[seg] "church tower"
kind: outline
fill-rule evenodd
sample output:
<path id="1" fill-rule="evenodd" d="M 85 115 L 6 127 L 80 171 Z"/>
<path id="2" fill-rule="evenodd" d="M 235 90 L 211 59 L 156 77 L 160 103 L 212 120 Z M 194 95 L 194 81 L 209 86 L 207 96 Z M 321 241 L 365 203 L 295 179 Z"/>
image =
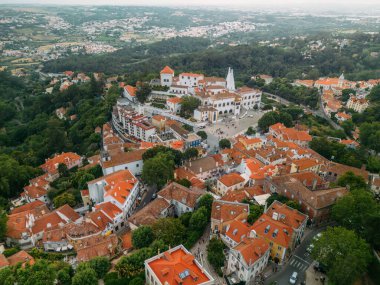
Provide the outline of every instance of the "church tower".
<path id="1" fill-rule="evenodd" d="M 235 91 L 235 84 L 233 72 L 233 69 L 229 67 L 228 72 L 226 79 L 226 86 L 229 91 Z"/>
<path id="2" fill-rule="evenodd" d="M 344 79 L 344 74 L 342 73 L 338 80 L 338 87 L 341 87 L 342 88 L 344 84 L 345 78 Z"/>

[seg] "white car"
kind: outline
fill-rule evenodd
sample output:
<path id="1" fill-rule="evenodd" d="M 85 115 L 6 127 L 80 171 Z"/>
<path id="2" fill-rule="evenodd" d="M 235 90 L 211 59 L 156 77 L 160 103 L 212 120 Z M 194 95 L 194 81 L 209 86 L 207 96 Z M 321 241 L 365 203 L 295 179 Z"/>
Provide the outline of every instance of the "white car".
<path id="1" fill-rule="evenodd" d="M 297 272 L 293 272 L 289 280 L 290 284 L 296 284 L 297 280 L 298 274 Z"/>

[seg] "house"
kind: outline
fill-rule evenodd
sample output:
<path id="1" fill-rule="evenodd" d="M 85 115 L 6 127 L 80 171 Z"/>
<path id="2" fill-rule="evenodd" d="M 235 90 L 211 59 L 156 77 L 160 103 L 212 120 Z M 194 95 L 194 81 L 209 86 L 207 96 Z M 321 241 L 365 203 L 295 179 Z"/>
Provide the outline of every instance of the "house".
<path id="1" fill-rule="evenodd" d="M 339 112 L 335 114 L 335 118 L 339 121 L 337 122 L 343 122 L 351 119 L 352 116 L 351 115 L 344 112 Z"/>
<path id="2" fill-rule="evenodd" d="M 313 179 L 312 186 L 311 188 L 307 187 L 304 178 L 299 177 L 289 174 L 287 175 L 267 177 L 264 184 L 264 192 L 269 193 L 277 193 L 299 203 L 302 211 L 308 215 L 312 223 L 319 223 L 330 219 L 331 210 L 337 199 L 349 193 L 345 187 L 327 188 L 322 189 L 317 187 L 318 183 L 318 179 Z"/>
<path id="3" fill-rule="evenodd" d="M 80 191 L 82 200 L 84 207 L 89 206 L 91 203 L 90 195 L 89 194 L 89 190 L 87 189 L 85 189 Z"/>
<path id="4" fill-rule="evenodd" d="M 346 107 L 355 111 L 359 113 L 361 113 L 366 109 L 367 109 L 369 105 L 369 101 L 366 99 L 362 98 L 360 99 L 354 96 L 351 96 L 347 102 Z"/>
<path id="5" fill-rule="evenodd" d="M 101 166 L 102 166 L 103 174 L 107 175 L 120 170 L 124 170 L 128 169 L 133 175 L 140 175 L 142 172 L 143 162 L 142 155 L 147 151 L 143 149 L 139 150 L 134 150 L 126 152 L 123 150 L 116 149 L 102 153 Z"/>
<path id="6" fill-rule="evenodd" d="M 269 206 L 267 208 L 265 213 L 273 218 L 271 219 L 281 222 L 286 225 L 293 229 L 293 235 L 292 244 L 289 248 L 293 249 L 300 243 L 305 231 L 308 218 L 308 216 L 295 209 L 292 208 L 276 200 Z"/>
<path id="7" fill-rule="evenodd" d="M 63 107 L 56 109 L 55 112 L 57 117 L 62 120 L 62 119 L 66 119 L 66 117 L 67 109 Z"/>
<path id="8" fill-rule="evenodd" d="M 262 186 L 256 185 L 252 187 L 245 187 L 239 190 L 233 190 L 227 191 L 227 193 L 223 196 L 222 196 L 221 200 L 225 201 L 234 202 L 241 202 L 244 200 L 248 201 L 252 201 L 253 200 L 255 196 L 260 196 L 264 194 L 265 194 L 262 188 Z"/>
<path id="9" fill-rule="evenodd" d="M 245 220 L 234 219 L 232 222 L 227 225 L 226 230 L 225 232 L 220 234 L 220 236 L 222 240 L 229 248 L 233 248 L 234 247 L 240 243 L 247 237 L 249 236 L 250 231 L 249 226 Z"/>
<path id="10" fill-rule="evenodd" d="M 116 235 L 112 234 L 108 236 L 97 236 L 91 237 L 81 240 L 76 249 L 77 253 L 76 260 L 79 262 L 85 262 L 90 260 L 96 257 L 100 257 L 101 256 L 110 258 L 115 255 L 116 250 L 118 243 L 118 239 Z"/>
<path id="11" fill-rule="evenodd" d="M 170 66 L 165 66 L 160 72 L 160 80 L 161 86 L 164 86 L 169 87 L 173 84 L 174 70 L 169 67 Z"/>
<path id="12" fill-rule="evenodd" d="M 188 161 L 183 165 L 184 169 L 191 172 L 192 173 L 198 178 L 203 180 L 208 179 L 214 179 L 219 175 L 223 168 L 223 165 L 220 164 L 218 160 L 211 156 L 207 156 L 202 158 Z"/>
<path id="13" fill-rule="evenodd" d="M 152 117 L 152 125 L 156 127 L 159 131 L 163 131 L 165 129 L 166 117 L 161 115 L 155 115 L 153 116 Z"/>
<path id="14" fill-rule="evenodd" d="M 136 102 L 136 92 L 137 88 L 130 85 L 125 85 L 123 89 L 123 97 L 127 98 L 128 99 L 133 102 Z"/>
<path id="15" fill-rule="evenodd" d="M 194 119 L 201 122 L 207 122 L 216 123 L 218 119 L 218 110 L 215 108 L 211 106 L 199 106 L 198 108 L 194 110 Z"/>
<path id="16" fill-rule="evenodd" d="M 294 128 L 289 128 L 285 127 L 282 123 L 277 123 L 269 127 L 269 134 L 278 139 L 284 141 L 288 141 L 293 142 L 303 147 L 307 147 L 309 142 L 313 139 L 312 138 L 307 131 L 301 131 L 297 130 Z"/>
<path id="17" fill-rule="evenodd" d="M 180 216 L 185 213 L 194 211 L 196 207 L 197 203 L 201 197 L 206 192 L 196 189 L 190 189 L 175 182 L 170 183 L 157 193 L 158 197 L 165 199 L 169 203 L 174 206 L 175 215 Z"/>
<path id="18" fill-rule="evenodd" d="M 235 220 L 239 220 L 241 221 L 246 220 L 249 214 L 249 206 L 248 204 L 219 200 L 215 200 L 212 205 L 211 220 L 211 231 L 212 235 L 224 234 L 227 230 L 228 225 Z"/>
<path id="19" fill-rule="evenodd" d="M 250 234 L 242 240 L 239 244 L 232 248 L 228 251 L 227 266 L 226 274 L 235 277 L 246 284 L 249 284 L 255 280 L 256 278 L 267 266 L 270 254 L 270 250 L 268 242 L 265 239 L 257 237 L 254 233 L 254 231 L 250 231 Z"/>
<path id="20" fill-rule="evenodd" d="M 103 206 L 111 212 L 118 211 L 111 208 L 115 207 L 122 212 L 122 219 L 124 219 L 130 215 L 136 206 L 136 201 L 139 191 L 139 182 L 133 174 L 128 170 L 120 170 L 107 175 L 106 175 L 94 180 L 87 182 L 91 201 L 96 204 L 95 208 L 100 210 Z"/>
<path id="21" fill-rule="evenodd" d="M 276 220 L 274 220 L 268 215 L 264 213 L 260 217 L 251 227 L 251 229 L 255 235 L 262 238 L 269 243 L 270 250 L 270 254 L 273 260 L 277 260 L 280 264 L 284 261 L 291 246 L 292 242 L 293 231 L 292 228 Z"/>
<path id="22" fill-rule="evenodd" d="M 292 160 L 291 166 L 290 173 L 300 172 L 304 172 L 305 171 L 319 173 L 319 171 L 321 167 L 323 164 L 322 162 L 318 161 L 318 159 L 310 158 L 300 158 L 302 159 Z"/>
<path id="23" fill-rule="evenodd" d="M 241 107 L 247 109 L 257 109 L 260 107 L 262 92 L 260 90 L 247 87 L 248 86 L 244 86 L 236 90 L 236 92 L 241 98 Z"/>
<path id="24" fill-rule="evenodd" d="M 249 138 L 242 136 L 240 136 L 237 140 L 241 143 L 242 143 L 246 150 L 256 150 L 262 148 L 264 143 L 262 139 L 257 137 L 253 138 Z"/>
<path id="25" fill-rule="evenodd" d="M 166 101 L 166 105 L 169 110 L 174 113 L 178 113 L 180 111 L 181 107 L 181 105 L 182 99 L 178 97 L 171 97 L 173 98 L 168 98 Z"/>
<path id="26" fill-rule="evenodd" d="M 173 210 L 173 206 L 168 202 L 164 199 L 159 197 L 154 200 L 128 218 L 129 227 L 133 230 L 137 229 L 140 225 L 152 225 L 160 218 L 164 218 L 172 215 L 174 211 Z"/>
<path id="27" fill-rule="evenodd" d="M 330 162 L 327 166 L 322 169 L 321 170 L 321 174 L 324 175 L 325 179 L 332 182 L 336 182 L 339 178 L 340 177 L 348 172 L 351 172 L 355 174 L 355 175 L 362 176 L 367 183 L 369 180 L 369 172 L 362 168 L 361 169 L 354 167 L 334 162 Z"/>
<path id="28" fill-rule="evenodd" d="M 25 268 L 26 264 L 31 265 L 35 264 L 35 261 L 33 257 L 25 251 L 23 250 L 22 250 L 12 255 L 7 258 L 2 254 L 0 254 L 0 270 L 3 268 L 10 266 L 15 266 L 20 263 L 22 268 Z"/>
<path id="29" fill-rule="evenodd" d="M 344 144 L 346 147 L 354 149 L 358 148 L 360 145 L 359 143 L 355 141 L 350 139 L 345 139 L 347 140 L 340 140 L 339 143 Z"/>
<path id="30" fill-rule="evenodd" d="M 146 284 L 153 285 L 183 284 L 190 285 L 194 284 L 201 285 L 209 285 L 216 284 L 214 279 L 206 270 L 183 245 L 180 245 L 175 247 L 146 260 L 145 263 L 145 274 Z"/>
<path id="31" fill-rule="evenodd" d="M 59 164 L 65 164 L 68 170 L 69 170 L 75 167 L 79 167 L 82 166 L 83 160 L 83 158 L 77 154 L 72 152 L 68 152 L 66 153 L 56 154 L 54 157 L 49 159 L 45 160 L 45 163 L 40 166 L 44 172 L 48 174 L 51 178 L 53 180 L 59 177 L 59 175 L 58 168 Z"/>
<path id="32" fill-rule="evenodd" d="M 240 174 L 236 173 L 231 173 L 223 175 L 217 181 L 216 193 L 221 196 L 225 195 L 228 191 L 233 190 L 238 190 L 243 188 L 245 184 L 246 181 Z"/>

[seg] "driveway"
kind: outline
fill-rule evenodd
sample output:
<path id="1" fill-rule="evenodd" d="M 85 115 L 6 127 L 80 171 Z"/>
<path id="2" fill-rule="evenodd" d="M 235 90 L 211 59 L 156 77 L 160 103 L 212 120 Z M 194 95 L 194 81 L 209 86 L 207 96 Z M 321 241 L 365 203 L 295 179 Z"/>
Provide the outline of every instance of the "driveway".
<path id="1" fill-rule="evenodd" d="M 312 257 L 310 255 L 306 250 L 312 241 L 313 237 L 320 232 L 324 231 L 326 227 L 323 227 L 315 229 L 309 230 L 305 235 L 303 240 L 299 246 L 295 250 L 293 254 L 289 260 L 283 265 L 279 266 L 278 272 L 275 273 L 265 280 L 264 284 L 272 284 L 270 283 L 276 280 L 278 285 L 288 285 L 290 276 L 294 271 L 298 272 L 298 279 L 297 284 L 298 284 L 306 279 L 305 273 L 307 269 L 313 261 Z"/>

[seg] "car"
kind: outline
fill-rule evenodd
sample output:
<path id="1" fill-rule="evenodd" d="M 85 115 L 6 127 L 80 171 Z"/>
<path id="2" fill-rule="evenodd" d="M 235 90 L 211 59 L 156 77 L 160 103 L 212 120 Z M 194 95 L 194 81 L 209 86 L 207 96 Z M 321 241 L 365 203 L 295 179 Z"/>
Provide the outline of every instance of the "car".
<path id="1" fill-rule="evenodd" d="M 157 198 L 157 194 L 155 192 L 152 196 L 152 200 L 156 199 Z"/>
<path id="2" fill-rule="evenodd" d="M 292 284 L 296 284 L 297 280 L 298 274 L 297 272 L 293 272 L 289 280 L 289 283 Z"/>
<path id="3" fill-rule="evenodd" d="M 307 247 L 306 251 L 309 253 L 311 253 L 314 247 L 314 244 L 312 243 Z"/>

